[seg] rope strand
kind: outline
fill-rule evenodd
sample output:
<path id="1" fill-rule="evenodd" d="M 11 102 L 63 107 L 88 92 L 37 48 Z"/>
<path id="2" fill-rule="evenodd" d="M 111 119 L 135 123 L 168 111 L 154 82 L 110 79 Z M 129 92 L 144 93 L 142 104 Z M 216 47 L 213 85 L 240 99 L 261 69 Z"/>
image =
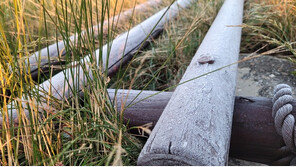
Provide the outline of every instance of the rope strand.
<path id="1" fill-rule="evenodd" d="M 277 133 L 282 136 L 288 150 L 289 149 L 292 153 L 296 154 L 296 137 L 295 139 L 296 134 L 295 119 L 294 115 L 292 115 L 293 108 L 292 103 L 294 99 L 293 100 L 292 94 L 292 90 L 290 86 L 286 84 L 280 84 L 275 87 L 274 92 L 274 96 L 272 100 L 273 104 L 272 113 L 272 117 L 274 118 L 274 122 Z M 295 157 L 290 161 L 290 165 L 295 165 L 296 163 L 296 157 Z"/>

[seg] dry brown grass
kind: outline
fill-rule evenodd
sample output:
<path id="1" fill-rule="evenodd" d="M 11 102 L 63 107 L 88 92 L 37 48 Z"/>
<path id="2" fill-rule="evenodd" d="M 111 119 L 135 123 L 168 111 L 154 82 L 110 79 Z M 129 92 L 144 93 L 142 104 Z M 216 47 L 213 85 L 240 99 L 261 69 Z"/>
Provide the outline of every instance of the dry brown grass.
<path id="1" fill-rule="evenodd" d="M 243 37 L 241 50 L 244 52 L 253 52 L 260 48 L 264 47 L 263 51 L 269 50 L 281 46 L 285 46 L 286 51 L 276 54 L 281 54 L 292 55 L 296 56 L 295 48 L 296 36 L 296 0 L 252 0 L 246 2 L 245 23 L 245 27 L 243 31 Z"/>
<path id="2" fill-rule="evenodd" d="M 56 36 L 57 23 L 57 19 L 59 19 L 70 27 L 75 27 L 75 20 L 72 18 L 72 20 L 68 19 L 71 17 L 82 17 L 77 13 L 81 7 L 83 0 L 77 0 L 73 1 L 67 0 L 4 0 L 0 5 L 0 13 L 3 17 L 2 22 L 3 27 L 9 27 L 8 31 L 5 32 L 15 35 L 18 33 L 23 34 L 29 34 L 33 37 L 40 37 L 40 35 L 44 35 L 45 27 L 45 19 L 48 27 L 46 31 L 49 38 L 54 39 Z M 147 0 L 109 0 L 104 2 L 106 3 L 102 5 L 102 1 L 89 1 L 87 8 L 92 8 L 92 11 L 89 10 L 87 11 L 88 15 L 93 17 L 91 21 L 92 21 L 95 26 L 101 19 L 101 14 L 104 13 L 105 20 L 106 19 L 115 15 L 116 15 L 125 10 L 132 8 L 136 5 L 144 2 Z M 18 23 L 23 22 L 24 24 L 23 31 L 27 32 L 19 32 L 15 31 Z M 17 12 L 19 21 L 16 23 L 15 18 Z M 43 9 L 46 9 L 46 16 L 44 17 Z M 70 29 L 70 33 L 74 33 L 74 29 Z M 107 14 L 106 10 L 108 8 L 110 14 Z M 85 29 L 85 26 L 82 25 L 82 28 Z M 102 7 L 104 5 L 109 7 Z M 106 12 L 102 12 L 103 9 Z"/>

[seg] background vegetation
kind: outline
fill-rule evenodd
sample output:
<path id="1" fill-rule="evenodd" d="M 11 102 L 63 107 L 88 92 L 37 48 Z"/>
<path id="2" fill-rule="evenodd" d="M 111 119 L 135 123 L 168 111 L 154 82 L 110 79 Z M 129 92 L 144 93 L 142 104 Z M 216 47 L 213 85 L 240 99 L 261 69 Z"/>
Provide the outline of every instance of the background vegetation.
<path id="1" fill-rule="evenodd" d="M 141 140 L 128 132 L 132 128 L 123 124 L 122 111 L 118 111 L 113 105 L 106 92 L 106 88 L 125 88 L 155 90 L 163 90 L 173 85 L 177 85 L 220 8 L 224 0 L 199 0 L 187 10 L 181 12 L 177 19 L 166 25 L 165 31 L 160 38 L 154 40 L 150 47 L 137 56 L 114 77 L 110 80 L 106 75 L 95 79 L 90 84 L 93 88 L 84 90 L 85 95 L 82 99 L 77 95 L 69 99 L 51 104 L 51 100 L 45 99 L 51 106 L 50 110 L 38 109 L 38 102 L 45 98 L 38 96 L 40 91 L 35 89 L 35 85 L 51 77 L 54 73 L 46 77 L 42 76 L 37 81 L 32 79 L 30 75 L 26 73 L 27 69 L 25 62 L 32 53 L 60 40 L 68 41 L 69 36 L 91 27 L 144 1 L 145 0 L 79 0 L 75 1 L 65 0 L 25 0 L 5 0 L 0 2 L 0 99 L 2 118 L 6 118 L 11 110 L 7 106 L 13 102 L 16 104 L 19 116 L 18 122 L 10 122 L 4 119 L 0 132 L 0 165 L 134 165 L 142 145 Z M 295 52 L 296 28 L 296 0 L 248 0 L 245 5 L 245 10 L 241 51 L 247 53 L 262 52 L 278 48 L 273 54 L 284 56 L 294 61 Z M 76 60 L 109 42 L 119 34 L 139 23 L 164 7 L 170 5 L 173 0 L 164 0 L 159 6 L 146 13 L 135 13 L 128 22 L 116 26 L 96 36 L 89 35 L 74 46 L 67 44 L 67 63 Z M 23 113 L 25 108 L 21 103 L 23 99 L 27 100 L 27 108 L 30 112 L 29 117 L 25 117 Z M 42 117 L 38 116 L 40 112 L 44 113 Z"/>

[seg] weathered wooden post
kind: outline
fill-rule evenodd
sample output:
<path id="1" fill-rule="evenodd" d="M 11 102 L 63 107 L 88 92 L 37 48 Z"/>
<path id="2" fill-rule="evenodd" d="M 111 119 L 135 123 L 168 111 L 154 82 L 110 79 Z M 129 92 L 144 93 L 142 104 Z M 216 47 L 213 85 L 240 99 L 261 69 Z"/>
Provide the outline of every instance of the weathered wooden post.
<path id="1" fill-rule="evenodd" d="M 237 65 L 232 65 L 198 79 L 188 82 L 177 87 L 151 134 L 138 159 L 138 165 L 227 165 L 228 157 L 233 112 L 235 96 L 235 92 Z M 239 53 L 241 34 L 241 27 L 237 26 L 242 24 L 243 8 L 244 0 L 226 0 L 188 68 L 182 78 L 181 83 L 224 66 L 228 65 L 237 61 Z"/>

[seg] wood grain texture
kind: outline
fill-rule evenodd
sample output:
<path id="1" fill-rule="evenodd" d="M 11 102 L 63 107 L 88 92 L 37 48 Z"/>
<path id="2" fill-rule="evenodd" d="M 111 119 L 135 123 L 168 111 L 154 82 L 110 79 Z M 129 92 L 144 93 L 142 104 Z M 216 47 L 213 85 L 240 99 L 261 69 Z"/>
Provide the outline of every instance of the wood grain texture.
<path id="1" fill-rule="evenodd" d="M 233 65 L 220 70 L 195 80 L 188 82 L 177 87 L 151 134 L 138 159 L 138 165 L 226 165 L 228 161 L 228 155 L 230 140 L 233 111 L 234 106 L 237 65 Z M 215 20 L 182 78 L 181 83 L 224 66 L 237 62 L 239 53 L 241 34 L 241 27 L 229 27 L 242 24 L 243 8 L 244 0 L 226 0 L 219 12 Z M 214 58 L 214 64 L 202 64 L 198 63 L 198 58 L 209 55 Z"/>
<path id="2" fill-rule="evenodd" d="M 286 152 L 280 149 L 284 144 L 282 137 L 277 134 L 274 125 L 274 120 L 271 115 L 272 109 L 272 102 L 270 98 L 260 97 L 243 97 L 237 96 L 235 99 L 235 103 L 232 127 L 230 147 L 230 156 L 240 159 L 271 165 L 289 165 L 292 153 L 288 151 Z M 118 90 L 115 98 L 115 90 L 109 89 L 108 91 L 111 99 L 115 99 L 116 105 L 120 112 L 124 107 L 124 115 L 125 121 L 130 127 L 139 126 L 151 123 L 151 129 L 153 129 L 155 125 L 170 99 L 173 93 L 169 92 L 146 91 L 132 90 Z M 293 103 L 293 114 L 296 114 L 296 99 Z M 130 103 L 137 103 L 130 107 L 126 108 Z M 134 98 L 141 92 L 141 93 L 134 101 Z M 147 100 L 139 101 L 143 99 L 149 97 Z M 159 94 L 152 96 L 157 93 Z"/>
<path id="3" fill-rule="evenodd" d="M 72 68 L 67 69 L 57 74 L 50 79 L 35 87 L 39 92 L 40 96 L 48 97 L 50 95 L 58 100 L 61 100 L 69 98 L 73 95 L 73 92 L 81 92 L 82 89 L 88 86 L 86 74 L 90 75 L 88 79 L 93 79 L 93 76 L 91 68 L 90 57 L 95 56 L 97 60 L 97 66 L 103 67 L 103 71 L 108 69 L 108 76 L 112 75 L 117 72 L 122 63 L 126 63 L 140 50 L 149 44 L 149 40 L 157 37 L 164 28 L 164 25 L 173 19 L 175 19 L 180 10 L 190 6 L 190 4 L 197 0 L 178 0 L 170 6 L 163 9 L 140 24 L 133 28 L 128 32 L 122 34 L 108 44 L 104 45 L 102 49 L 96 50 L 95 55 L 89 55 L 82 59 L 78 62 L 74 62 L 71 64 Z M 9 109 L 9 118 L 6 120 L 18 122 L 18 112 L 15 103 L 11 103 L 7 106 Z M 44 103 L 39 103 L 40 108 L 48 108 L 51 107 Z M 27 104 L 23 102 L 24 112 L 25 116 L 29 113 L 26 108 Z M 1 114 L 0 119 L 0 125 L 2 125 L 3 118 Z M 102 61 L 102 65 L 98 64 Z M 27 101 L 24 97 L 23 101 Z M 83 64 L 83 67 L 80 65 Z"/>
<path id="4" fill-rule="evenodd" d="M 41 70 L 45 72 L 50 70 L 48 68 L 49 63 L 49 59 L 48 59 L 50 56 L 50 64 L 53 65 L 62 63 L 60 61 L 66 53 L 64 41 L 60 41 L 57 43 L 55 43 L 48 46 L 48 48 L 44 48 L 34 53 L 29 57 L 30 71 L 33 78 L 37 78 L 38 74 L 38 63 L 39 65 Z M 119 14 L 104 21 L 103 26 L 103 32 L 107 32 L 108 30 L 108 25 L 110 28 L 114 20 L 114 24 L 118 23 L 122 23 L 126 21 L 131 15 L 132 17 L 133 12 L 146 12 L 152 8 L 160 4 L 161 0 L 150 0 L 148 1 L 138 5 L 133 8 L 123 12 Z M 100 27 L 100 23 L 99 25 L 93 26 L 93 28 L 89 29 L 90 33 L 93 31 L 95 37 L 99 35 L 99 32 L 98 27 Z M 72 35 L 69 39 L 72 43 L 73 46 L 75 46 L 75 42 L 77 42 L 78 34 L 74 34 L 76 35 Z M 81 35 L 82 36 L 84 36 L 87 32 L 82 30 Z M 27 61 L 26 62 L 28 65 Z M 40 65 L 39 63 L 40 60 Z"/>

